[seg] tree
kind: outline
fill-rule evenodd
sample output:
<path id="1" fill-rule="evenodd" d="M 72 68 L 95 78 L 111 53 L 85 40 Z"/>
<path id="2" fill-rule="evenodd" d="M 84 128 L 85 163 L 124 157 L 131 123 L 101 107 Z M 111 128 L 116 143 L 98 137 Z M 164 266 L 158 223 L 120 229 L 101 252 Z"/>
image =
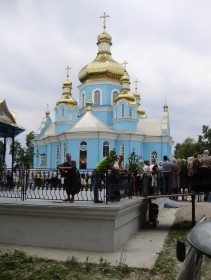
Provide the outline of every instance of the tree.
<path id="1" fill-rule="evenodd" d="M 130 172 L 135 172 L 133 171 L 142 172 L 143 170 L 143 164 L 141 162 L 141 156 L 136 155 L 135 150 L 134 148 L 131 153 L 130 153 L 128 157 L 129 169 Z"/>
<path id="2" fill-rule="evenodd" d="M 186 159 L 191 156 L 192 156 L 195 151 L 195 147 L 196 141 L 194 139 L 190 138 L 186 138 L 182 144 L 178 143 L 176 144 L 175 149 L 174 156 L 179 159 Z"/>
<path id="3" fill-rule="evenodd" d="M 211 128 L 208 127 L 210 126 L 203 125 L 202 128 L 202 133 L 204 134 L 200 135 L 199 135 L 198 139 L 198 143 L 202 144 L 201 145 L 201 152 L 199 153 L 203 153 L 204 150 L 207 149 L 210 151 L 211 151 Z"/>
<path id="4" fill-rule="evenodd" d="M 199 134 L 198 139 L 197 143 L 194 139 L 190 138 L 186 138 L 183 143 L 177 143 L 175 147 L 174 156 L 179 159 L 186 159 L 191 156 L 196 152 L 200 153 L 198 154 L 203 154 L 203 151 L 206 149 L 210 151 L 211 153 L 211 128 L 210 130 L 209 126 L 203 125 L 202 128 L 202 135 L 200 135 Z"/>
<path id="5" fill-rule="evenodd" d="M 28 168 L 32 168 L 33 166 L 33 157 L 34 155 L 33 150 L 33 146 L 32 141 L 34 138 L 34 133 L 33 131 L 26 135 L 26 147 L 23 147 L 19 141 L 20 140 L 15 140 L 14 143 L 14 167 L 16 168 L 20 168 L 23 163 L 25 167 Z M 10 155 L 12 155 L 12 143 L 10 146 Z"/>

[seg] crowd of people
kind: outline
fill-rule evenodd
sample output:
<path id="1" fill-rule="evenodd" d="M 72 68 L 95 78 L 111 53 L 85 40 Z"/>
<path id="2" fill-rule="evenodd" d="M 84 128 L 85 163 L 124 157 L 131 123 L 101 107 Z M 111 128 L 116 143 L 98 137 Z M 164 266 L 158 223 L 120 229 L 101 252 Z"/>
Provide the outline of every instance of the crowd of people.
<path id="1" fill-rule="evenodd" d="M 206 189 L 206 191 L 211 191 L 211 156 L 209 156 L 209 151 L 205 150 L 203 155 L 199 155 L 198 153 L 194 153 L 194 155 L 186 160 L 178 160 L 174 158 L 170 161 L 167 156 L 163 156 L 163 161 L 157 163 L 156 159 L 152 160 L 152 165 L 149 160 L 144 161 L 143 172 L 139 176 L 134 173 L 133 188 L 133 194 L 143 196 L 163 194 L 164 195 L 177 194 L 184 191 L 186 188 L 189 193 L 193 190 L 197 191 L 202 192 Z"/>
<path id="2" fill-rule="evenodd" d="M 64 201 L 73 202 L 76 191 L 76 187 L 73 188 L 74 185 L 78 185 L 78 191 L 81 187 L 93 189 L 94 193 L 94 203 L 103 203 L 99 198 L 99 190 L 103 185 L 105 181 L 105 170 L 108 166 L 110 171 L 108 180 L 110 185 L 108 191 L 108 196 L 111 201 L 120 199 L 120 194 L 119 190 L 112 189 L 115 184 L 117 187 L 120 182 L 120 178 L 119 174 L 128 173 L 128 187 L 132 186 L 132 195 L 144 196 L 164 194 L 165 195 L 178 194 L 186 189 L 189 193 L 197 184 L 200 185 L 201 181 L 199 183 L 199 170 L 206 179 L 211 180 L 211 156 L 209 156 L 209 151 L 206 149 L 201 157 L 197 152 L 186 160 L 181 161 L 174 158 L 170 160 L 166 155 L 163 157 L 163 161 L 157 162 L 156 158 L 152 159 L 151 165 L 149 160 L 144 161 L 143 169 L 141 173 L 135 171 L 130 174 L 130 166 L 126 165 L 124 167 L 124 159 L 123 155 L 118 156 L 115 151 L 111 151 L 108 157 L 103 158 L 94 168 L 93 172 L 89 172 L 80 174 L 80 179 L 76 181 L 76 162 L 71 159 L 71 155 L 68 154 L 66 163 L 58 167 L 65 179 L 64 184 L 67 193 L 67 197 Z M 211 189 L 211 181 L 210 182 L 210 191 Z M 208 177 L 205 176 L 209 173 Z"/>

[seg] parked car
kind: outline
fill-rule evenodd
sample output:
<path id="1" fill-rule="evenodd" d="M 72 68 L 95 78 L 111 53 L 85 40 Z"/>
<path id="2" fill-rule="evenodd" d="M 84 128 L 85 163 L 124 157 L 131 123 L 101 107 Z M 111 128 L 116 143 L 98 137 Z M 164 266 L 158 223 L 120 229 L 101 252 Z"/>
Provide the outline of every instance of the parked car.
<path id="1" fill-rule="evenodd" d="M 186 250 L 185 242 L 181 240 L 178 241 L 176 249 L 177 253 L 177 259 L 183 263 L 177 276 L 176 280 L 201 280 L 201 271 L 203 259 L 204 255 L 205 255 L 211 259 L 211 220 L 207 220 L 205 216 L 203 216 L 187 235 L 187 239 L 190 245 L 187 255 Z"/>

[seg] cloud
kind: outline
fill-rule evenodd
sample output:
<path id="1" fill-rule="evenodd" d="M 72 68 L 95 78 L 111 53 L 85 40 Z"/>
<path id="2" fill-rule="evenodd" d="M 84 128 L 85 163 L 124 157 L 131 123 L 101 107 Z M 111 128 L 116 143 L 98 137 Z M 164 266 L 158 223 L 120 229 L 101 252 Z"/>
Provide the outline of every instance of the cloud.
<path id="1" fill-rule="evenodd" d="M 62 92 L 62 85 L 65 78 L 65 66 L 71 65 L 70 78 L 73 84 L 72 95 L 78 100 L 78 74 L 81 68 L 93 60 L 97 53 L 97 37 L 102 31 L 103 23 L 100 17 L 104 11 L 110 15 L 106 23 L 106 30 L 112 37 L 113 44 L 111 50 L 113 58 L 121 64 L 125 59 L 129 62 L 127 66 L 131 81 L 131 92 L 135 90 L 134 79 L 140 80 L 138 87 L 141 97 L 141 102 L 143 107 L 147 112 L 149 118 L 161 118 L 165 99 L 169 107 L 171 123 L 171 131 L 175 142 L 181 142 L 187 137 L 192 137 L 196 139 L 201 130 L 203 124 L 210 126 L 211 82 L 211 34 L 209 30 L 211 23 L 210 11 L 211 4 L 209 0 L 200 1 L 184 0 L 151 0 L 111 1 L 83 0 L 73 1 L 63 0 L 57 1 L 47 0 L 43 1 L 39 0 L 13 0 L 9 1 L 1 1 L 0 15 L 1 19 L 0 56 L 0 82 L 1 98 L 6 98 L 10 110 L 17 111 L 17 120 L 19 124 L 26 128 L 28 132 L 37 130 L 44 116 L 48 103 L 52 119 L 54 119 L 54 107 Z"/>

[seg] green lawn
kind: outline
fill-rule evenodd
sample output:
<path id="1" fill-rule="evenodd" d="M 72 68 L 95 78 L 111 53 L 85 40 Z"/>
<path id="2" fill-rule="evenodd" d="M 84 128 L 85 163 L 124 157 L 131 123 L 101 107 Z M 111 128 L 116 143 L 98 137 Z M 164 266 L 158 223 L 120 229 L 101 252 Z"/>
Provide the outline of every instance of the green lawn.
<path id="1" fill-rule="evenodd" d="M 142 280 L 152 279 L 173 280 L 177 274 L 179 269 L 179 262 L 177 261 L 175 253 L 176 243 L 178 239 L 186 240 L 186 234 L 191 228 L 191 222 L 184 221 L 180 222 L 175 222 L 171 228 L 165 242 L 163 251 L 159 255 L 152 270 L 132 268 L 130 268 L 122 262 L 117 267 L 112 267 L 107 261 L 101 258 L 97 264 L 91 263 L 87 257 L 86 263 L 81 263 L 74 257 L 68 259 L 64 262 L 29 256 L 20 251 L 15 251 L 4 253 L 0 253 L 0 280 L 68 280 L 72 279 L 77 280 L 86 280 L 105 279 L 109 280 L 122 279 L 144 279 Z M 204 266 L 204 270 L 203 275 L 205 280 L 211 269 L 211 260 L 206 259 Z"/>

